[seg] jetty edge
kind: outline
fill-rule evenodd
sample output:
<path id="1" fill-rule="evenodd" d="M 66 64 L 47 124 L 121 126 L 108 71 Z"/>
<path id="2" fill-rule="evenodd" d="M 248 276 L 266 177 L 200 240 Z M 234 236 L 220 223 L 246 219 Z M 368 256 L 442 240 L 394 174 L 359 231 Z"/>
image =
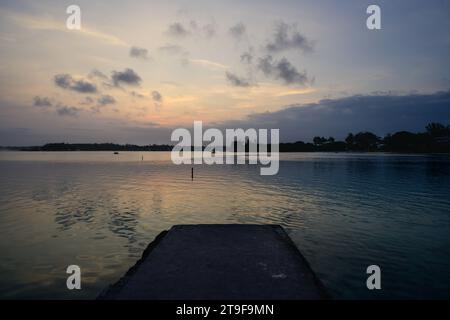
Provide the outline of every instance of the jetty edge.
<path id="1" fill-rule="evenodd" d="M 175 225 L 168 231 L 162 231 L 144 251 L 142 257 L 126 273 L 119 281 L 105 289 L 97 298 L 101 300 L 304 300 L 328 299 L 329 297 L 324 287 L 292 240 L 280 225 L 236 224 L 200 224 L 198 225 Z"/>

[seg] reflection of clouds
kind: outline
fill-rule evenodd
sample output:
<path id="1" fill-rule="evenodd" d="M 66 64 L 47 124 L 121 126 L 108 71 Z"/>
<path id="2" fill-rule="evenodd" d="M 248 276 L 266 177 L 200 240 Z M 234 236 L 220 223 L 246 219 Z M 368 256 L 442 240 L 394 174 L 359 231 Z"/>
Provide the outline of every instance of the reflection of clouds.
<path id="1" fill-rule="evenodd" d="M 170 177 L 170 173 L 146 172 L 144 165 L 136 168 L 143 171 L 136 175 L 133 167 L 125 166 L 105 165 L 103 163 L 89 165 L 75 164 L 68 166 L 62 163 L 55 168 L 44 166 L 43 170 L 52 170 L 54 175 L 43 182 L 39 188 L 32 188 L 31 192 L 34 203 L 39 202 L 52 210 L 53 218 L 58 230 L 64 232 L 71 231 L 80 241 L 84 241 L 83 237 L 78 234 L 81 230 L 88 233 L 86 245 L 90 245 L 91 241 L 98 242 L 110 241 L 111 236 L 126 240 L 126 243 L 121 245 L 127 250 L 129 256 L 138 257 L 151 239 L 152 233 L 148 234 L 148 226 L 145 220 L 163 214 L 163 200 L 165 196 L 164 185 L 153 180 L 146 180 L 146 175 L 159 181 L 163 176 Z M 153 229 L 159 230 L 159 227 L 149 226 Z"/>
<path id="2" fill-rule="evenodd" d="M 59 199 L 56 204 L 54 220 L 62 231 L 68 231 L 76 227 L 82 227 L 77 224 L 84 224 L 87 229 L 97 230 L 96 234 L 89 239 L 94 240 L 102 240 L 106 238 L 104 229 L 105 227 L 116 236 L 126 239 L 128 243 L 126 246 L 132 252 L 140 249 L 140 245 L 134 249 L 134 245 L 137 241 L 137 232 L 136 228 L 138 224 L 140 211 L 139 204 L 132 204 L 128 203 L 120 205 L 116 203 L 114 194 L 105 193 L 97 199 L 89 199 L 83 198 L 87 195 L 79 195 L 71 200 L 66 199 L 64 200 Z"/>
<path id="3" fill-rule="evenodd" d="M 86 295 L 93 297 L 107 284 L 114 282 L 138 259 L 147 245 L 158 233 L 174 224 L 219 223 L 242 223 L 281 224 L 295 235 L 294 239 L 312 259 L 319 273 L 340 292 L 343 277 L 355 272 L 359 265 L 365 264 L 368 256 L 386 259 L 402 277 L 403 263 L 396 252 L 389 251 L 393 243 L 399 244 L 395 249 L 414 259 L 430 251 L 430 243 L 440 243 L 448 248 L 449 169 L 449 157 L 365 154 L 282 154 L 279 174 L 275 176 L 260 176 L 258 166 L 244 165 L 196 166 L 194 182 L 190 177 L 190 166 L 175 166 L 161 153 L 145 153 L 143 162 L 140 153 L 120 153 L 119 157 L 110 154 L 63 153 L 45 155 L 59 158 L 68 157 L 74 162 L 30 161 L 0 161 L 2 180 L 0 187 L 0 251 L 7 267 L 6 275 L 24 273 L 21 279 L 52 279 L 61 273 L 49 275 L 47 269 L 60 270 L 74 261 L 86 266 L 88 277 L 95 289 L 86 287 Z M 47 288 L 40 283 L 34 283 L 42 290 L 59 290 L 60 278 Z M 438 266 L 444 259 L 434 255 L 433 273 L 443 272 Z M 38 266 L 38 277 L 29 276 L 25 270 L 33 270 L 32 265 Z M 325 273 L 330 264 L 341 272 L 337 275 Z M 14 253 L 10 249 L 10 242 L 14 243 Z M 82 156 L 88 159 L 81 163 Z M 102 160 L 90 161 L 95 157 Z M 357 259 L 358 263 L 348 263 Z"/>

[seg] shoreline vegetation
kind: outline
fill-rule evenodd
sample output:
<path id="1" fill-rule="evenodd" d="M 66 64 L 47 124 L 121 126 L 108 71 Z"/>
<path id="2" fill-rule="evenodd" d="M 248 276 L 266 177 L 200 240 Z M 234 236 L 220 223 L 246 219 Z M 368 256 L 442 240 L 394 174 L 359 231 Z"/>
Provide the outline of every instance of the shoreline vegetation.
<path id="1" fill-rule="evenodd" d="M 400 131 L 393 134 L 388 134 L 383 138 L 379 137 L 375 134 L 367 131 L 361 132 L 355 134 L 349 133 L 344 141 L 337 141 L 332 137 L 323 137 L 317 136 L 313 138 L 313 142 L 307 142 L 299 141 L 291 143 L 279 143 L 279 152 L 385 152 L 408 153 L 450 153 L 450 125 L 445 126 L 439 123 L 431 123 L 426 126 L 426 132 L 414 133 L 406 131 Z M 171 151 L 174 145 L 162 144 L 160 145 L 156 144 L 140 146 L 132 144 L 98 143 L 49 143 L 42 146 L 10 147 L 0 147 L 0 150 L 23 151 L 112 151 L 116 152 L 121 151 Z M 246 140 L 245 147 L 245 151 L 249 152 L 249 144 Z M 266 147 L 270 151 L 270 144 Z M 236 147 L 238 142 L 234 142 Z"/>

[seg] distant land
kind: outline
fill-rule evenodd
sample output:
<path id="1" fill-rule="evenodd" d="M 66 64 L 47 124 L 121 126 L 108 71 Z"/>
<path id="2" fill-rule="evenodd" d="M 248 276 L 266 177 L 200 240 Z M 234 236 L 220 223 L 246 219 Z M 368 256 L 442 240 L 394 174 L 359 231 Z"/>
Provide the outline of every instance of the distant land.
<path id="1" fill-rule="evenodd" d="M 450 153 L 450 125 L 445 126 L 439 123 L 431 123 L 426 126 L 426 132 L 414 133 L 406 131 L 400 131 L 393 134 L 389 134 L 382 138 L 370 132 L 349 133 L 344 141 L 337 141 L 332 137 L 322 137 L 318 136 L 314 137 L 313 142 L 307 142 L 299 141 L 292 143 L 279 143 L 279 152 L 384 152 L 411 153 Z M 14 147 L 15 146 L 0 147 L 2 150 L 25 151 L 137 151 L 172 151 L 173 145 L 162 144 L 160 145 L 155 144 L 142 146 L 131 144 L 97 143 L 49 143 L 42 146 Z M 248 150 L 248 140 L 244 149 Z M 267 149 L 270 151 L 270 144 Z"/>
<path id="2" fill-rule="evenodd" d="M 157 144 L 141 146 L 131 144 L 127 144 L 101 143 L 49 143 L 42 146 L 11 147 L 0 147 L 5 150 L 24 151 L 171 151 L 173 147 L 172 145 L 155 145 Z"/>

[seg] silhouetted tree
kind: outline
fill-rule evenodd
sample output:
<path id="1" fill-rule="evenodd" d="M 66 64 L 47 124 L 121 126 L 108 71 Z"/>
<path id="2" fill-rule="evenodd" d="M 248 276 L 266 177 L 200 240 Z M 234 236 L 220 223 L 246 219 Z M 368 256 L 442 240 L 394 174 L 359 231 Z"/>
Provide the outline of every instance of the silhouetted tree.
<path id="1" fill-rule="evenodd" d="M 360 132 L 354 136 L 354 146 L 356 150 L 363 151 L 374 151 L 378 149 L 378 146 L 380 142 L 380 138 L 374 134 L 370 132 Z"/>
<path id="2" fill-rule="evenodd" d="M 353 146 L 354 142 L 354 135 L 351 133 L 349 133 L 346 138 L 345 141 L 349 148 L 351 148 Z"/>
<path id="3" fill-rule="evenodd" d="M 388 134 L 383 140 L 384 144 L 384 151 L 407 152 L 426 152 L 429 148 L 429 139 L 428 135 L 424 134 L 417 134 L 405 131 L 400 131 L 402 132 L 397 132 L 392 135 Z"/>
<path id="4" fill-rule="evenodd" d="M 313 138 L 313 141 L 314 145 L 318 146 L 322 145 L 327 142 L 327 139 L 323 137 L 322 137 L 317 136 Z"/>
<path id="5" fill-rule="evenodd" d="M 426 127 L 427 133 L 433 137 L 433 138 L 446 136 L 450 135 L 450 126 L 447 126 L 447 127 L 439 123 L 429 123 Z"/>

